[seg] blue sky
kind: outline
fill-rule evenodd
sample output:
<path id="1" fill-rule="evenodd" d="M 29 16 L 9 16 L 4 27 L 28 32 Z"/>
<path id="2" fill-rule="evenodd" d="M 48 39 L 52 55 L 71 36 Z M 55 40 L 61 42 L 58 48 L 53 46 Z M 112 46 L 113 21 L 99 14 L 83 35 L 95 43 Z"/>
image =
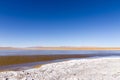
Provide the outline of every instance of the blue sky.
<path id="1" fill-rule="evenodd" d="M 18 47 L 39 46 L 86 46 L 115 47 L 120 47 L 120 36 L 119 38 L 120 32 L 120 1 L 118 0 L 0 0 L 0 46 L 9 46 Z"/>

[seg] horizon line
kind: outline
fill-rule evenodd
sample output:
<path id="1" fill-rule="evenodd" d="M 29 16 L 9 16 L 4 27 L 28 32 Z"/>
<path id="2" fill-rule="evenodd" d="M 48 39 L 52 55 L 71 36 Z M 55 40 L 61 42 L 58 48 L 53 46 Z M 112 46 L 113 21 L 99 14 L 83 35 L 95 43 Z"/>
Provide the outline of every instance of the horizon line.
<path id="1" fill-rule="evenodd" d="M 90 47 L 86 46 L 87 47 L 83 46 L 85 47 L 80 47 L 68 46 L 64 46 L 60 47 L 62 46 L 56 47 L 47 47 L 43 46 L 45 47 L 39 46 L 40 47 L 36 46 L 38 47 L 0 47 L 0 50 L 120 50 L 120 47 L 96 47 L 98 46 L 95 47 L 91 46 L 93 47 L 88 46 Z"/>

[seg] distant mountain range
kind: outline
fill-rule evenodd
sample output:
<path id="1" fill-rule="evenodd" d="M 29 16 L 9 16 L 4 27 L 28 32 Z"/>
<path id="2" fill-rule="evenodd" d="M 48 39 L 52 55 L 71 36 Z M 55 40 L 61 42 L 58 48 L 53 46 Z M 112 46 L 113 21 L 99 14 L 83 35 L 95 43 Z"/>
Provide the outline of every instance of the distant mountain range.
<path id="1" fill-rule="evenodd" d="M 0 50 L 120 50 L 120 47 L 27 47 L 23 48 L 15 47 L 0 47 Z"/>

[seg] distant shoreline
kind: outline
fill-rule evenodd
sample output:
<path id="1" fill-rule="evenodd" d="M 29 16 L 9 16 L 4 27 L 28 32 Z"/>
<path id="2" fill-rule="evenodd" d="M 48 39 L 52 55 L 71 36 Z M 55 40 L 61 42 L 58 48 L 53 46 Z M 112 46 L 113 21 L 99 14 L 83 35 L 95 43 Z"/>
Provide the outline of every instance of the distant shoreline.
<path id="1" fill-rule="evenodd" d="M 23 48 L 13 47 L 0 47 L 0 50 L 120 50 L 120 47 L 27 47 Z"/>

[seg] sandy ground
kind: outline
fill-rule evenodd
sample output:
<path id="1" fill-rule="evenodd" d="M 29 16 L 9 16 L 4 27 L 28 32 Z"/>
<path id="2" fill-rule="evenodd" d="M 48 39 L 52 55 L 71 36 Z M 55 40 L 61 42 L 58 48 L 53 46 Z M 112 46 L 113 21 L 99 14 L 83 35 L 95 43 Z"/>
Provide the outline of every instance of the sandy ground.
<path id="1" fill-rule="evenodd" d="M 65 46 L 67 47 L 63 46 L 61 47 L 22 47 L 24 48 L 18 47 L 0 47 L 0 50 L 120 50 L 120 47 L 75 47 Z"/>
<path id="2" fill-rule="evenodd" d="M 53 63 L 47 64 L 40 66 L 36 66 L 36 68 L 26 70 L 18 71 L 10 71 L 0 72 L 0 80 L 120 80 L 120 58 L 112 58 L 108 57 L 110 58 L 97 58 L 95 59 L 91 58 L 87 59 L 79 59 L 66 61 Z"/>

